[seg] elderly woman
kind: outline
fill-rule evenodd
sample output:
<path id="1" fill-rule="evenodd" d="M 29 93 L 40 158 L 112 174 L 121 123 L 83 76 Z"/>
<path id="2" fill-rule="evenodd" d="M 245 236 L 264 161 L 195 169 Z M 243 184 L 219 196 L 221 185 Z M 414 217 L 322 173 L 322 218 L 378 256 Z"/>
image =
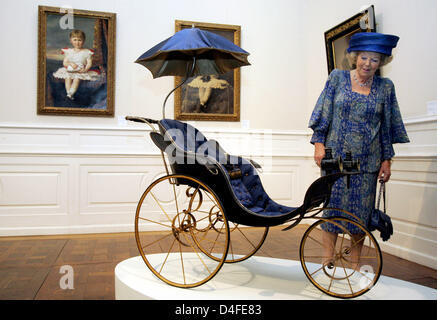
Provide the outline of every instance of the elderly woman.
<path id="1" fill-rule="evenodd" d="M 333 187 L 329 207 L 341 208 L 352 213 L 360 219 L 364 225 L 367 225 L 370 214 L 374 208 L 377 180 L 382 179 L 387 183 L 391 174 L 391 160 L 394 155 L 393 144 L 409 142 L 402 120 L 396 97 L 394 85 L 390 79 L 376 76 L 376 71 L 391 60 L 391 52 L 399 40 L 397 36 L 374 33 L 357 33 L 351 37 L 348 52 L 353 62 L 355 69 L 348 71 L 334 69 L 329 76 L 324 89 L 319 98 L 309 121 L 309 126 L 314 132 L 310 142 L 315 145 L 314 160 L 319 167 L 325 154 L 325 148 L 331 148 L 334 159 L 340 156 L 344 159 L 347 152 L 351 152 L 353 158 L 360 161 L 360 174 L 351 176 L 349 189 L 343 179 L 338 180 Z M 329 262 L 333 255 L 338 233 L 343 232 L 336 225 L 326 223 L 323 227 L 323 233 L 325 262 Z M 362 246 L 360 230 L 353 226 L 346 226 L 358 244 L 352 248 L 351 257 L 351 268 L 357 268 Z M 327 212 L 324 216 L 339 215 L 339 212 Z"/>

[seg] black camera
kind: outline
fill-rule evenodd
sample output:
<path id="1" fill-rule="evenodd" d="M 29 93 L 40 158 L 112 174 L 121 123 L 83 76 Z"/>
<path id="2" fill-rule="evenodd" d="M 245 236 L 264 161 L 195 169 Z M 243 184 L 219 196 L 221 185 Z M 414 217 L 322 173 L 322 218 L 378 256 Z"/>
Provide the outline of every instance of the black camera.
<path id="1" fill-rule="evenodd" d="M 326 148 L 325 151 L 325 157 L 322 159 L 321 164 L 321 175 L 323 176 L 335 173 L 340 172 L 343 170 L 343 166 L 341 157 L 334 159 L 332 156 L 332 149 L 330 148 Z"/>
<path id="2" fill-rule="evenodd" d="M 359 172 L 360 170 L 360 164 L 359 160 L 356 160 L 352 159 L 351 151 L 346 153 L 346 157 L 343 161 L 343 172 L 350 173 Z"/>
<path id="3" fill-rule="evenodd" d="M 334 159 L 332 155 L 332 148 L 325 148 L 325 156 L 321 162 L 321 174 L 322 176 L 340 172 L 347 173 L 358 173 L 360 170 L 360 163 L 358 159 L 353 160 L 351 152 L 346 152 L 346 156 L 344 160 L 340 157 Z M 347 183 L 348 189 L 350 185 L 350 175 L 346 175 Z"/>

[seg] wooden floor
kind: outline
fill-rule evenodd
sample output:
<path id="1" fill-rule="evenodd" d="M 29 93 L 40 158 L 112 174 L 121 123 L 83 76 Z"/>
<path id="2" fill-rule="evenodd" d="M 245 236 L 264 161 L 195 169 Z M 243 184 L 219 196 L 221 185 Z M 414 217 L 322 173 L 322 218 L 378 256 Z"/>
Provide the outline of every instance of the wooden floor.
<path id="1" fill-rule="evenodd" d="M 133 233 L 120 233 L 114 234 L 41 236 L 35 237 L 6 237 L 0 238 L 0 299 L 42 300 L 55 299 L 114 299 L 114 269 L 117 264 L 125 259 L 139 255 Z M 412 262 L 384 253 L 382 274 L 437 289 L 437 270 L 422 266 Z M 257 255 L 277 258 L 299 260 L 298 255 L 299 243 L 305 230 L 305 226 L 297 226 L 293 230 L 284 232 L 278 227 L 271 228 L 267 238 Z M 73 266 L 74 273 L 74 289 L 61 289 L 60 280 L 63 275 L 59 269 L 65 265 Z"/>

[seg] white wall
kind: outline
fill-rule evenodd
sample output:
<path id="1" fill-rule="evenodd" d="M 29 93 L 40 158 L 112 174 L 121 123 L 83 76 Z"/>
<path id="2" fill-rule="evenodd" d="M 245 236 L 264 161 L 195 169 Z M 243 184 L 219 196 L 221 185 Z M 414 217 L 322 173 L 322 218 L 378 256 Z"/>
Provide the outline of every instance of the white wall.
<path id="1" fill-rule="evenodd" d="M 80 118 L 80 124 L 98 124 L 104 126 L 117 125 L 118 118 L 129 114 L 160 118 L 162 102 L 173 85 L 173 77 L 166 77 L 154 80 L 148 70 L 134 62 L 141 54 L 156 44 L 174 33 L 174 23 L 175 19 L 228 24 L 242 25 L 242 47 L 252 53 L 249 58 L 252 66 L 242 68 L 241 119 L 249 120 L 252 128 L 304 129 L 307 125 L 301 121 L 301 106 L 305 104 L 306 94 L 306 81 L 301 81 L 304 76 L 304 51 L 294 49 L 302 40 L 304 32 L 299 1 L 280 0 L 274 1 L 274 5 L 266 5 L 266 1 L 236 1 L 228 0 L 220 1 L 220 6 L 216 2 L 195 0 L 131 1 L 101 0 L 91 1 L 82 0 L 60 1 L 15 1 L 7 0 L 2 2 L 0 26 L 3 30 L 10 30 L 12 25 L 13 32 L 5 32 L 2 36 L 9 49 L 0 51 L 0 68 L 5 76 L 0 89 L 1 97 L 0 118 L 2 122 L 53 124 L 74 124 L 79 122 L 79 117 L 68 117 L 40 116 L 36 115 L 36 96 L 37 26 L 38 4 L 59 7 L 68 4 L 74 8 L 117 13 L 115 117 L 111 119 L 93 118 Z M 205 122 L 204 126 L 240 127 L 240 123 L 217 123 Z M 167 103 L 168 117 L 173 115 L 173 96 Z"/>
<path id="2" fill-rule="evenodd" d="M 133 62 L 142 53 L 158 42 L 174 33 L 174 20 L 178 19 L 242 25 L 241 46 L 252 54 L 248 57 L 252 65 L 241 69 L 241 120 L 250 120 L 251 128 L 262 129 L 267 128 L 305 130 L 310 113 L 327 77 L 326 58 L 323 32 L 357 13 L 367 3 L 361 0 L 325 1 L 273 0 L 268 5 L 262 0 L 222 0 L 219 6 L 211 1 L 186 0 L 182 1 L 168 0 L 156 1 L 72 0 L 67 3 L 75 8 L 117 13 L 115 118 L 49 116 L 36 114 L 37 5 L 63 6 L 64 2 L 49 0 L 45 1 L 25 0 L 21 1 L 3 0 L 0 24 L 1 30 L 14 30 L 2 33 L 5 50 L 0 50 L 0 66 L 2 73 L 0 112 L 0 121 L 11 123 L 72 124 L 96 124 L 104 126 L 118 125 L 118 118 L 130 114 L 160 117 L 163 99 L 173 86 L 172 76 L 153 80 L 148 70 Z M 432 31 L 437 29 L 437 20 L 433 17 L 437 7 L 435 0 L 374 0 L 378 31 L 397 34 L 401 38 L 392 63 L 383 69 L 383 75 L 391 78 L 395 83 L 402 112 L 405 118 L 426 115 L 426 102 L 436 100 L 437 59 L 433 58 L 437 47 L 437 41 Z M 240 127 L 240 123 L 201 122 L 201 126 Z M 172 116 L 172 96 L 168 102 L 168 117 Z"/>
<path id="3" fill-rule="evenodd" d="M 308 142 L 310 133 L 306 127 L 310 113 L 327 77 L 324 32 L 358 12 L 366 2 L 355 0 L 327 1 L 272 0 L 224 0 L 220 2 L 194 0 L 128 1 L 105 0 L 36 1 L 3 0 L 0 22 L 3 43 L 0 52 L 0 209 L 0 235 L 129 231 L 132 227 L 135 204 L 144 187 L 163 170 L 156 149 L 151 145 L 143 126 L 118 121 L 128 114 L 160 118 L 163 99 L 174 84 L 171 77 L 153 80 L 148 70 L 132 62 L 150 47 L 174 33 L 174 19 L 242 25 L 241 46 L 252 54 L 248 57 L 253 66 L 241 68 L 241 120 L 250 120 L 250 130 L 243 130 L 240 123 L 222 122 L 195 122 L 209 138 L 217 138 L 230 151 L 270 164 L 262 177 L 270 196 L 285 204 L 297 205 L 302 201 L 305 190 L 318 173 L 312 162 L 312 148 Z M 398 98 L 411 143 L 397 147 L 392 179 L 389 185 L 389 211 L 395 227 L 395 234 L 388 243 L 381 243 L 384 250 L 405 258 L 437 268 L 437 220 L 435 216 L 437 193 L 437 116 L 427 114 L 426 102 L 437 99 L 436 38 L 433 33 L 437 28 L 435 17 L 437 2 L 433 0 L 374 0 L 379 32 L 398 34 L 401 38 L 392 63 L 383 69 L 383 75 L 391 78 L 396 85 Z M 74 8 L 117 13 L 115 118 L 51 116 L 36 114 L 37 11 L 38 5 L 61 6 L 65 4 Z M 259 134 L 271 137 L 271 147 L 260 148 Z M 167 116 L 172 117 L 172 97 L 168 103 Z"/>
<path id="4" fill-rule="evenodd" d="M 427 115 L 426 103 L 437 99 L 437 61 L 436 57 L 437 45 L 437 39 L 433 33 L 437 28 L 437 21 L 434 16 L 437 9 L 437 2 L 433 0 L 420 0 L 416 1 L 404 0 L 376 0 L 369 2 L 360 0 L 336 1 L 311 0 L 306 2 L 305 9 L 308 17 L 305 32 L 308 38 L 306 51 L 307 59 L 308 117 L 327 78 L 326 56 L 324 44 L 324 32 L 349 18 L 360 11 L 361 7 L 371 4 L 375 5 L 376 28 L 378 32 L 398 35 L 400 39 L 397 47 L 393 50 L 394 58 L 392 62 L 382 69 L 382 75 L 391 79 L 395 84 L 402 115 L 406 118 Z"/>

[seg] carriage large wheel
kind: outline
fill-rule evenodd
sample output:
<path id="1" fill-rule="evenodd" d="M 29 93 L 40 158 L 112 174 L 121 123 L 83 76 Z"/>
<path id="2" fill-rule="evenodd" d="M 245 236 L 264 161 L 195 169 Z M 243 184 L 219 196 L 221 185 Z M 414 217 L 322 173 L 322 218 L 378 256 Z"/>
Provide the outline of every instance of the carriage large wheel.
<path id="1" fill-rule="evenodd" d="M 342 217 L 333 217 L 329 218 L 321 218 L 309 227 L 302 238 L 300 246 L 300 258 L 303 269 L 309 280 L 320 290 L 328 295 L 340 298 L 351 298 L 360 296 L 372 288 L 376 283 L 379 278 L 382 267 L 382 255 L 378 244 L 373 235 L 363 226 L 359 223 L 348 218 Z M 328 242 L 324 238 L 324 231 L 320 228 L 329 223 L 337 227 L 342 231 L 338 235 L 334 248 L 327 246 Z M 358 235 L 353 235 L 349 232 L 351 225 L 359 230 Z"/>
<path id="2" fill-rule="evenodd" d="M 137 207 L 135 221 L 135 233 L 138 249 L 144 261 L 150 270 L 160 279 L 173 286 L 188 288 L 199 286 L 205 283 L 215 276 L 225 262 L 229 246 L 229 227 L 219 200 L 213 191 L 206 185 L 197 179 L 183 175 L 172 175 L 162 177 L 154 181 L 146 190 L 140 199 Z M 212 222 L 211 215 L 212 210 L 218 218 Z M 212 254 L 215 259 L 210 259 Z"/>

